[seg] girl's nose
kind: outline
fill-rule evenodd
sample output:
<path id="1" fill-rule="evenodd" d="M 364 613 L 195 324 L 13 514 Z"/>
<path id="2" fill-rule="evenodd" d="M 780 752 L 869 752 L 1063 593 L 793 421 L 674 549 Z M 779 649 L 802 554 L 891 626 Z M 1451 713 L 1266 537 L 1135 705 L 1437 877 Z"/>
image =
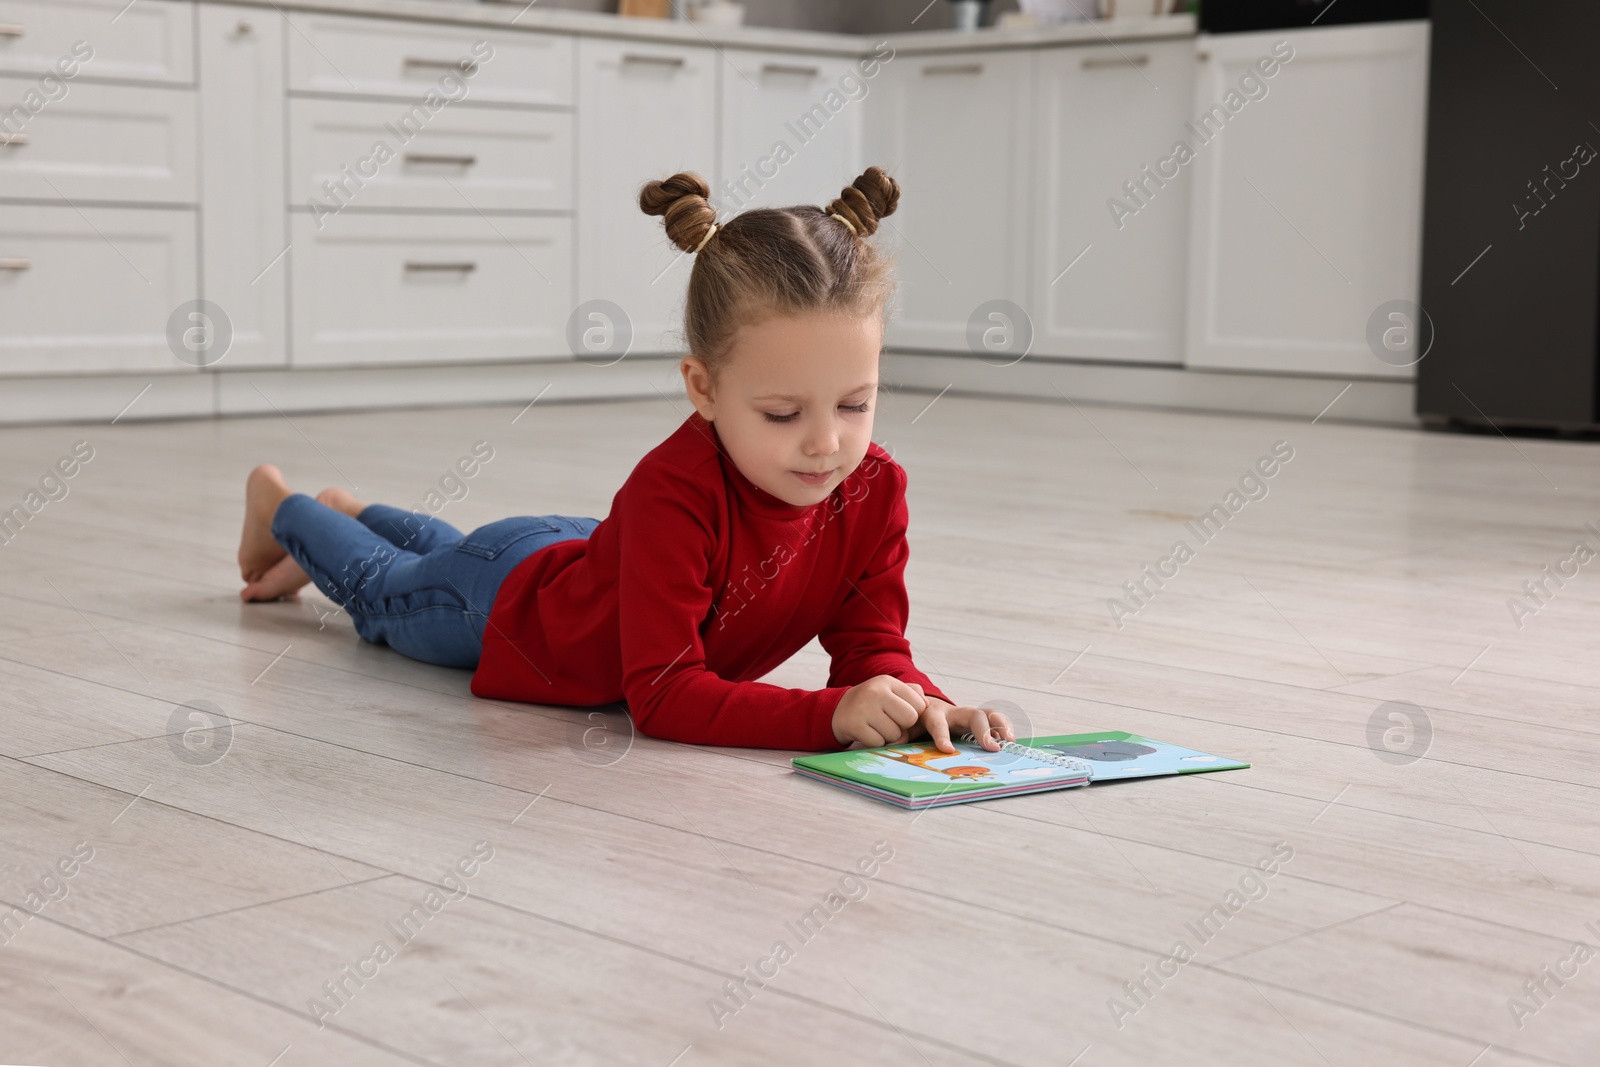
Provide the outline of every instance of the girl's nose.
<path id="1" fill-rule="evenodd" d="M 839 435 L 832 419 L 828 417 L 821 426 L 814 427 L 809 437 L 807 448 L 808 453 L 821 456 L 831 455 L 839 449 Z"/>

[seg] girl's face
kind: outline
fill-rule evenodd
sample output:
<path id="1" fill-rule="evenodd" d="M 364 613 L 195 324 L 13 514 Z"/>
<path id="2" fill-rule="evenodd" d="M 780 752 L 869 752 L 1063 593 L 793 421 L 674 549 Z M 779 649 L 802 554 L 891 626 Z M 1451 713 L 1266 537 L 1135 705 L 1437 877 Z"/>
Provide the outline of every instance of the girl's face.
<path id="1" fill-rule="evenodd" d="M 714 386 L 702 360 L 687 355 L 680 365 L 690 397 L 702 417 L 712 422 L 731 459 L 746 478 L 770 494 L 792 505 L 808 506 L 824 500 L 859 466 L 871 442 L 883 328 L 881 317 L 810 313 L 798 316 L 776 315 L 739 329 Z"/>

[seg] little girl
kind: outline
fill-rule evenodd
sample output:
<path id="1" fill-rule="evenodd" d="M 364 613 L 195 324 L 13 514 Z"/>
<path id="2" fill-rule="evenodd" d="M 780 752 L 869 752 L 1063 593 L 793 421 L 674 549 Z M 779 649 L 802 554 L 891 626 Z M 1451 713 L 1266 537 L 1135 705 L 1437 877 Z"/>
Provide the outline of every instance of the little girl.
<path id="1" fill-rule="evenodd" d="M 898 204 L 899 185 L 873 166 L 829 205 L 749 210 L 718 226 L 701 177 L 685 172 L 643 187 L 640 208 L 664 219 L 669 240 L 695 257 L 684 320 L 689 350 L 679 367 L 695 412 L 633 469 L 604 520 L 556 515 L 505 518 L 465 534 L 433 517 L 358 500 L 336 488 L 312 497 L 290 491 L 277 469 L 265 464 L 250 473 L 240 560 L 246 601 L 276 599 L 311 581 L 349 613 L 359 637 L 433 664 L 475 669 L 470 691 L 479 696 L 545 704 L 591 706 L 624 701 L 642 734 L 690 743 L 810 750 L 894 744 L 927 737 L 951 753 L 950 733 L 969 731 L 990 751 L 1015 736 L 1000 712 L 954 704 L 914 665 L 906 638 L 906 473 L 871 437 L 885 312 L 893 287 L 891 266 L 868 239 Z M 832 659 L 827 688 L 811 691 L 756 682 L 816 637 Z"/>

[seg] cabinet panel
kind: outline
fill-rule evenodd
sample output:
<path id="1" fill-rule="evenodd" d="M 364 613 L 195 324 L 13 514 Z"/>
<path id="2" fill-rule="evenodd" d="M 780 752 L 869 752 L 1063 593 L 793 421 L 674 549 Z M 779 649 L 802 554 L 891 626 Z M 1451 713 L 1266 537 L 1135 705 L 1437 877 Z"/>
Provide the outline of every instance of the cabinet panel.
<path id="1" fill-rule="evenodd" d="M 746 50 L 724 50 L 727 66 L 723 73 L 721 99 L 722 139 L 719 180 L 712 197 L 717 207 L 734 211 L 757 207 L 829 202 L 866 167 L 862 160 L 863 113 L 875 79 L 864 78 L 855 60 Z"/>
<path id="2" fill-rule="evenodd" d="M 44 108 L 0 149 L 0 197 L 141 202 L 192 203 L 196 200 L 196 124 L 194 91 L 186 89 L 73 83 L 68 94 Z M 0 99 L 18 98 L 35 82 L 25 78 L 0 77 Z"/>
<path id="3" fill-rule="evenodd" d="M 1386 301 L 1418 299 L 1428 37 L 1426 22 L 1391 23 L 1202 37 L 1197 46 L 1210 57 L 1198 65 L 1195 116 L 1220 103 L 1279 41 L 1287 41 L 1293 57 L 1268 81 L 1268 94 L 1243 106 L 1199 150 L 1190 166 L 1193 185 L 1186 362 L 1199 367 L 1410 378 L 1415 371 L 1379 361 L 1365 342 L 1367 320 Z"/>
<path id="4" fill-rule="evenodd" d="M 422 105 L 331 99 L 295 99 L 290 102 L 290 166 L 293 202 L 304 208 L 312 198 L 329 209 L 344 203 L 364 208 L 385 207 L 454 209 L 568 210 L 572 207 L 573 114 L 451 105 L 430 116 Z"/>
<path id="5" fill-rule="evenodd" d="M 570 276 L 572 220 L 566 218 L 390 215 L 346 212 L 317 224 L 308 213 L 297 211 L 292 216 L 293 363 L 308 365 L 486 361 L 570 354 L 565 339 L 566 321 L 573 305 Z"/>
<path id="6" fill-rule="evenodd" d="M 967 352 L 967 322 L 981 304 L 1001 298 L 1024 306 L 1029 298 L 1026 282 L 1031 226 L 1027 212 L 1033 186 L 1030 101 L 1032 51 L 1008 50 L 897 58 L 880 74 L 867 116 L 867 140 L 878 162 L 904 186 L 898 214 L 887 219 L 875 238 L 898 257 L 898 311 L 888 330 L 885 342 L 902 347 Z"/>
<path id="7" fill-rule="evenodd" d="M 1033 218 L 1039 237 L 1031 260 L 1035 354 L 1105 360 L 1178 364 L 1182 362 L 1190 174 L 1173 164 L 1166 179 L 1155 171 L 1185 130 L 1193 77 L 1193 41 L 1173 40 L 1045 50 L 1036 57 L 1035 92 L 1038 126 L 1038 194 Z M 1131 217 L 1113 204 L 1139 205 L 1124 188 L 1127 183 L 1143 183 L 1143 203 Z"/>
<path id="8" fill-rule="evenodd" d="M 281 366 L 287 363 L 287 257 L 279 258 L 288 243 L 284 185 L 284 23 L 275 15 L 264 18 L 250 10 L 203 3 L 199 12 L 200 78 L 198 91 L 203 151 L 200 156 L 201 197 L 202 296 L 224 310 L 233 328 L 233 341 L 222 367 Z"/>
<path id="9" fill-rule="evenodd" d="M 194 299 L 196 290 L 195 223 L 193 210 L 124 209 L 89 207 L 0 205 L 0 306 L 5 308 L 0 340 L 0 373 L 37 375 L 94 372 L 180 371 L 188 368 L 169 351 L 166 333 L 168 317 L 179 305 Z"/>
<path id="10" fill-rule="evenodd" d="M 186 0 L 141 0 L 130 5 L 127 0 L 0 0 L 0 22 L 10 29 L 0 36 L 0 72 L 38 76 L 57 69 L 58 60 L 76 55 L 73 48 L 81 40 L 92 52 L 80 62 L 72 82 L 108 79 L 190 84 L 195 80 L 193 59 L 195 4 Z M 9 109 L 15 101 L 0 97 L 0 106 Z"/>
<path id="11" fill-rule="evenodd" d="M 638 204 L 639 189 L 647 180 L 660 180 L 680 171 L 698 172 L 715 187 L 716 147 L 714 124 L 717 103 L 716 52 L 705 48 L 584 39 L 579 43 L 580 97 L 578 219 L 578 299 L 608 299 L 624 309 L 634 326 L 634 352 L 674 352 L 681 351 L 682 309 L 692 258 L 668 242 L 661 219 L 644 215 Z M 713 207 L 722 209 L 713 187 Z"/>
<path id="12" fill-rule="evenodd" d="M 296 12 L 287 16 L 295 31 L 289 37 L 289 88 L 300 91 L 391 96 L 418 101 L 432 88 L 455 100 L 570 106 L 573 95 L 574 42 L 569 36 Z M 457 64 L 464 60 L 478 63 L 476 74 L 464 79 Z M 442 81 L 446 76 L 464 81 L 464 90 Z M 474 50 L 484 41 L 489 49 Z"/>

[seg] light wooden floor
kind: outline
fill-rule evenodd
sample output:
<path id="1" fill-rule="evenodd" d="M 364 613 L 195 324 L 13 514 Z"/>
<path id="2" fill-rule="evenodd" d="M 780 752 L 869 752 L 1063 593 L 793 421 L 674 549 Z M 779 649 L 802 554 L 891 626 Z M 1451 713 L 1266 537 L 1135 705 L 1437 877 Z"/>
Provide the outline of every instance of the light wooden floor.
<path id="1" fill-rule="evenodd" d="M 911 472 L 911 639 L 920 664 L 959 701 L 1013 700 L 1038 734 L 1121 728 L 1252 761 L 1250 771 L 1110 785 L 909 815 L 790 775 L 786 753 L 698 748 L 627 737 L 625 719 L 470 698 L 467 677 L 361 644 L 323 598 L 243 607 L 234 562 L 245 470 L 272 459 L 303 489 L 352 484 L 359 496 L 409 506 L 481 437 L 496 456 L 441 515 L 467 528 L 510 513 L 602 515 L 631 466 L 687 413 L 662 401 L 458 410 L 0 430 L 0 508 L 9 508 L 79 438 L 96 456 L 0 555 L 0 899 L 17 906 L 80 841 L 94 853 L 0 949 L 0 1062 L 39 1064 L 638 1064 L 1329 1064 L 1594 1064 L 1600 1048 L 1600 960 L 1529 1000 L 1522 984 L 1600 937 L 1600 668 L 1600 564 L 1586 567 L 1518 630 L 1505 602 L 1600 520 L 1600 446 L 1311 423 L 966 398 L 884 396 L 875 434 Z M 1117 630 L 1104 603 L 1280 439 L 1295 457 L 1139 614 Z M 319 1028 L 307 1002 L 363 958 L 479 840 L 494 854 L 444 906 Z M 1390 700 L 1423 707 L 1433 734 L 1425 758 L 1400 766 L 1369 745 L 1368 721 Z M 893 857 L 807 942 L 791 929 L 878 841 Z M 1282 841 L 1294 856 L 1203 945 L 1192 928 Z M 728 982 L 772 955 L 779 940 L 794 952 L 737 1012 L 712 1013 Z M 1126 992 L 1182 940 L 1194 953 L 1135 1012 Z M 183 745 L 184 703 L 210 702 L 234 723 Z M 768 680 L 817 687 L 827 662 L 814 644 Z"/>

